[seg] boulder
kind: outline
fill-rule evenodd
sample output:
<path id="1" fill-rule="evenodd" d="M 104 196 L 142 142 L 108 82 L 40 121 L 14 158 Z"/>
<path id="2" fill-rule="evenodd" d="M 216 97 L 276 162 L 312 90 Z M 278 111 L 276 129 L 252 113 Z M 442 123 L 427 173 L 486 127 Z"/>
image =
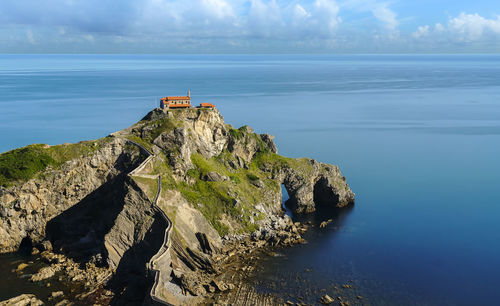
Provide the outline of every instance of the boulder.
<path id="1" fill-rule="evenodd" d="M 52 248 L 52 244 L 49 240 L 45 240 L 41 242 L 37 247 L 40 251 L 52 251 L 53 247 Z"/>
<path id="2" fill-rule="evenodd" d="M 19 272 L 26 268 L 28 265 L 26 263 L 22 263 L 18 265 L 16 269 L 17 272 Z"/>
<path id="3" fill-rule="evenodd" d="M 40 269 L 37 273 L 31 276 L 30 280 L 34 282 L 41 281 L 53 277 L 57 271 L 57 270 L 55 267 L 51 266 L 47 267 L 44 267 Z"/>
<path id="4" fill-rule="evenodd" d="M 209 172 L 205 175 L 204 175 L 202 179 L 206 181 L 219 182 L 224 180 L 222 176 L 219 173 L 215 172 Z"/>
<path id="5" fill-rule="evenodd" d="M 230 288 L 221 280 L 213 280 L 211 284 L 212 285 L 218 290 L 222 292 L 227 290 Z"/>
<path id="6" fill-rule="evenodd" d="M 64 295 L 63 291 L 54 291 L 56 292 L 52 292 L 51 295 L 52 298 L 59 298 L 63 296 L 64 296 Z"/>
<path id="7" fill-rule="evenodd" d="M 321 304 L 328 305 L 332 304 L 335 300 L 331 297 L 328 295 L 326 294 L 322 296 L 319 301 Z"/>
<path id="8" fill-rule="evenodd" d="M 3 301 L 0 302 L 0 306 L 37 306 L 45 304 L 40 300 L 38 300 L 34 294 L 23 294 L 16 297 Z"/>

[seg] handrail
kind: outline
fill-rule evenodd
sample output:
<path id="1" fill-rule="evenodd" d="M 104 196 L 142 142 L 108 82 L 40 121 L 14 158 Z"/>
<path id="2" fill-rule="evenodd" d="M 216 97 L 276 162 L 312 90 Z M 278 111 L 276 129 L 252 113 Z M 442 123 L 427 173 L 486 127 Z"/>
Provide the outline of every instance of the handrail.
<path id="1" fill-rule="evenodd" d="M 150 296 L 152 300 L 160 303 L 170 305 L 170 304 L 160 299 L 156 295 L 156 290 L 159 284 L 160 277 L 161 271 L 154 268 L 154 263 L 167 253 L 166 252 L 168 249 L 168 238 L 170 231 L 172 227 L 172 223 L 163 210 L 156 205 L 159 196 L 161 191 L 161 177 L 159 174 L 158 179 L 158 191 L 155 200 L 153 208 L 162 216 L 167 223 L 167 228 L 165 231 L 164 240 L 162 245 L 158 252 L 150 259 L 149 266 L 150 270 L 155 271 L 155 280 L 150 292 Z"/>
<path id="2" fill-rule="evenodd" d="M 159 283 L 160 275 L 161 271 L 154 269 L 154 265 L 155 261 L 162 257 L 168 249 L 168 238 L 170 231 L 172 227 L 172 223 L 168 217 L 165 213 L 157 204 L 159 198 L 161 193 L 161 175 L 158 175 L 158 185 L 156 194 L 154 199 L 152 205 L 153 210 L 160 214 L 161 217 L 165 220 L 167 224 L 162 245 L 156 254 L 152 257 L 148 263 L 148 269 L 155 273 L 155 279 L 152 287 L 150 292 L 150 296 L 153 301 L 163 304 L 168 305 L 172 305 L 158 298 L 155 293 Z M 128 175 L 133 175 L 137 172 L 143 169 L 155 156 L 150 151 L 140 144 L 134 141 L 125 138 L 125 140 L 137 146 L 145 152 L 148 157 L 137 167 L 131 171 L 130 171 Z"/>

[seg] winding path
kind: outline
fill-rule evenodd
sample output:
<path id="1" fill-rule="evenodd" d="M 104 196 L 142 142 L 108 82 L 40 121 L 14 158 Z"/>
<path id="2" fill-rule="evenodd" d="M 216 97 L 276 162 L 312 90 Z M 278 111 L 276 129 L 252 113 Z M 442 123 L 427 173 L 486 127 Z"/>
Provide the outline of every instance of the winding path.
<path id="1" fill-rule="evenodd" d="M 170 266 L 170 258 L 166 258 L 168 247 L 169 249 L 169 242 L 168 238 L 173 224 L 165 213 L 157 204 L 158 200 L 160 196 L 162 187 L 161 182 L 161 175 L 156 176 L 145 174 L 139 174 L 139 172 L 143 170 L 148 163 L 156 156 L 143 146 L 140 144 L 131 140 L 124 138 L 127 141 L 139 147 L 148 157 L 137 167 L 129 173 L 129 176 L 136 176 L 150 178 L 156 178 L 158 185 L 156 195 L 152 203 L 153 210 L 159 214 L 164 219 L 167 224 L 162 245 L 158 251 L 150 260 L 148 264 L 148 269 L 154 273 L 154 282 L 150 292 L 150 297 L 154 302 L 167 305 L 171 305 L 171 304 L 160 298 L 157 292 L 161 277 L 164 272 L 156 268 L 156 264 L 161 260 L 166 259 L 168 264 L 167 266 Z"/>

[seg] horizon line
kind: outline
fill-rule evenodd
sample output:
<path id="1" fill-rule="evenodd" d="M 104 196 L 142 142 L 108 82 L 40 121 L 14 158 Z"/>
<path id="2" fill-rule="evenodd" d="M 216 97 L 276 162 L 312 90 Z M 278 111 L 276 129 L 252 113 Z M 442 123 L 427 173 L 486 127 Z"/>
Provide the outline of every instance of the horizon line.
<path id="1" fill-rule="evenodd" d="M 489 52 L 473 53 L 465 52 L 461 53 L 449 52 L 435 52 L 437 53 L 428 52 L 416 53 L 418 52 L 395 53 L 384 52 L 378 53 L 309 53 L 235 53 L 167 53 L 112 53 L 114 52 L 107 53 L 103 52 L 97 53 L 50 53 L 4 53 L 0 52 L 0 56 L 3 55 L 500 55 L 500 52 Z"/>

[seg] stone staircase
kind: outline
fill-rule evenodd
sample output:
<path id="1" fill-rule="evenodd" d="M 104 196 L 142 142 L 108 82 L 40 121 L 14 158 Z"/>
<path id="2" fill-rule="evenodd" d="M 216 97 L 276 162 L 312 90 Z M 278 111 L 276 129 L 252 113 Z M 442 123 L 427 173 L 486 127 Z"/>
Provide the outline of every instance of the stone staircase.
<path id="1" fill-rule="evenodd" d="M 153 175 L 145 173 L 141 173 L 145 169 L 148 164 L 152 162 L 155 157 L 150 151 L 140 144 L 131 140 L 124 138 L 127 142 L 137 145 L 140 149 L 147 157 L 142 163 L 127 175 L 132 176 L 154 179 L 157 179 L 157 189 L 155 197 L 152 203 L 153 209 L 163 218 L 167 225 L 164 235 L 164 239 L 162 245 L 158 251 L 150 260 L 148 264 L 148 269 L 154 274 L 154 282 L 150 292 L 150 296 L 152 304 L 176 305 L 179 304 L 175 295 L 170 292 L 172 291 L 176 291 L 173 284 L 170 283 L 171 278 L 172 268 L 170 253 L 168 250 L 170 246 L 169 235 L 172 228 L 172 223 L 165 213 L 157 204 L 162 190 L 161 179 L 161 175 Z M 170 291 L 169 289 L 169 284 L 173 285 Z"/>

